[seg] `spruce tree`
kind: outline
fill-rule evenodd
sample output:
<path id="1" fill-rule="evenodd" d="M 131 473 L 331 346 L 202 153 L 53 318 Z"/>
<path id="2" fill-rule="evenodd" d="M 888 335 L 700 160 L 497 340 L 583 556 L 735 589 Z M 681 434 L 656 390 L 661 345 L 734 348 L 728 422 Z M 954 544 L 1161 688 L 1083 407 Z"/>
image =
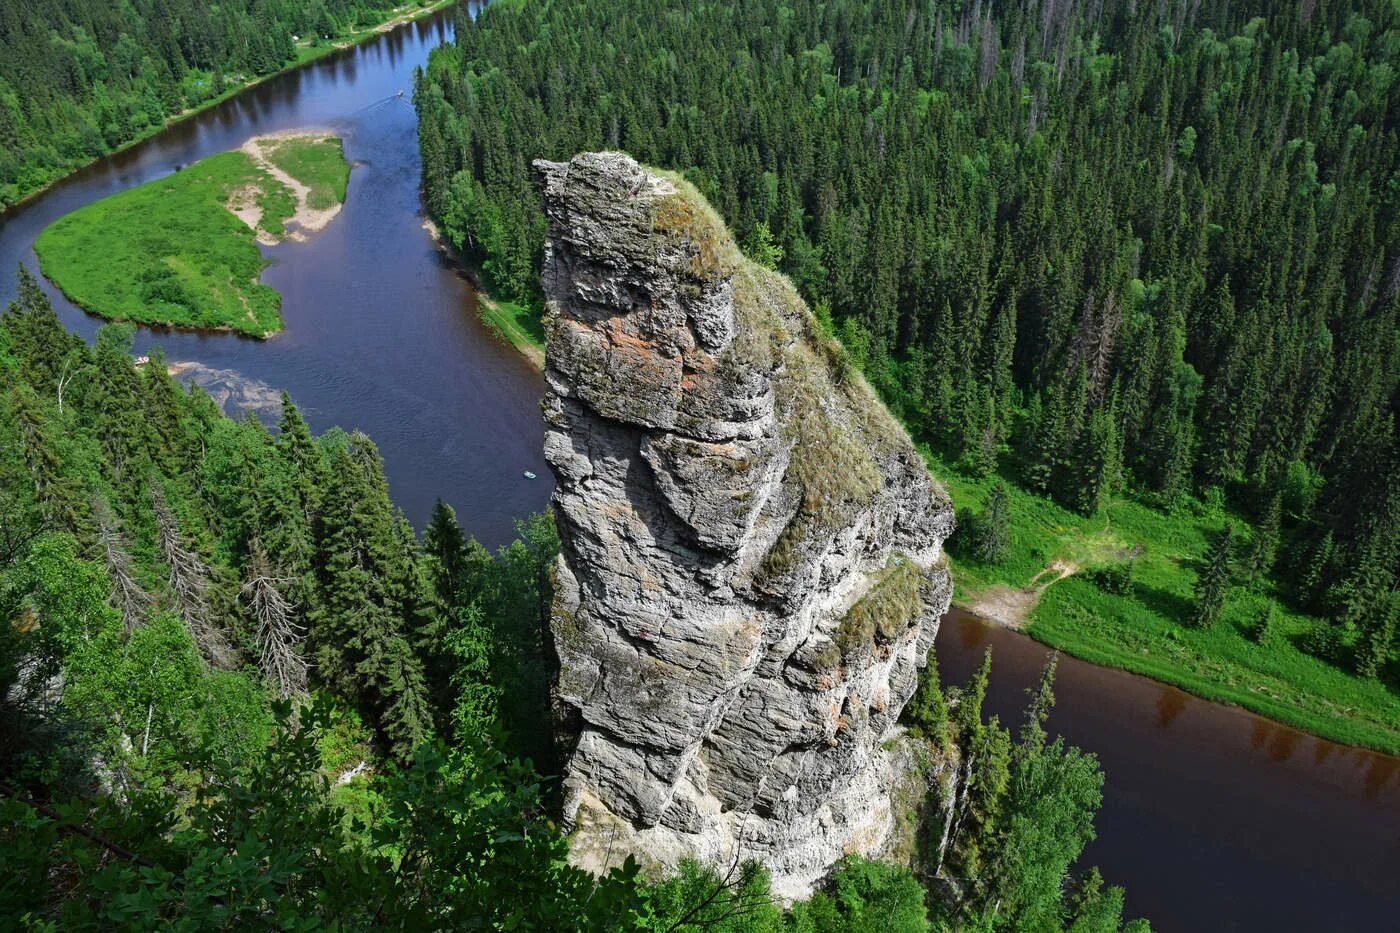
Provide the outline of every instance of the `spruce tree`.
<path id="1" fill-rule="evenodd" d="M 1363 621 L 1357 647 L 1357 673 L 1366 678 L 1377 678 L 1392 658 L 1397 624 L 1397 613 L 1400 609 L 1400 598 L 1392 591 L 1376 601 Z"/>
<path id="2" fill-rule="evenodd" d="M 322 453 L 317 446 L 308 426 L 286 391 L 281 394 L 281 414 L 277 447 L 290 472 L 293 484 L 308 523 L 314 518 L 320 497 L 320 488 L 325 479 Z"/>
<path id="3" fill-rule="evenodd" d="M 164 471 L 172 475 L 193 467 L 198 458 L 199 447 L 193 443 L 185 428 L 181 399 L 182 394 L 169 374 L 165 354 L 157 348 L 151 352 L 149 361 L 141 371 L 144 409 L 153 442 L 154 457 Z"/>
<path id="4" fill-rule="evenodd" d="M 52 528 L 79 535 L 88 530 L 86 518 L 82 510 L 76 482 L 65 474 L 63 464 L 36 401 L 27 389 L 17 388 L 11 391 L 9 399 L 19 430 L 22 452 L 44 520 Z"/>
<path id="5" fill-rule="evenodd" d="M 964 742 L 982 728 L 982 708 L 989 682 L 992 662 L 992 651 L 988 648 L 974 675 L 959 693 L 959 701 L 954 711 L 953 720 L 958 732 L 960 740 Z"/>
<path id="6" fill-rule="evenodd" d="M 1305 609 L 1315 609 L 1320 605 L 1327 577 L 1332 571 L 1332 563 L 1335 550 L 1334 533 L 1329 529 L 1307 553 L 1306 560 L 1295 574 L 1294 599 Z"/>
<path id="7" fill-rule="evenodd" d="M 1033 434 L 1026 477 L 1030 487 L 1043 494 L 1052 492 L 1064 451 L 1068 426 L 1063 392 L 1057 380 L 1047 392 L 1048 397 L 1041 410 L 1040 417 L 1032 424 Z"/>
<path id="8" fill-rule="evenodd" d="M 19 269 L 18 298 L 10 303 L 3 318 L 3 324 L 8 331 L 21 364 L 21 372 L 40 397 L 48 398 L 56 392 L 58 380 L 63 376 L 65 363 L 74 352 L 83 349 L 82 341 L 62 326 L 48 299 L 31 273 L 21 265 Z"/>
<path id="9" fill-rule="evenodd" d="M 431 576 L 438 598 L 446 605 L 458 605 L 466 580 L 468 553 L 466 537 L 451 506 L 438 499 L 433 508 L 429 522 L 424 532 L 424 550 L 432 562 Z"/>
<path id="10" fill-rule="evenodd" d="M 985 507 L 976 524 L 976 535 L 975 552 L 981 560 L 991 563 L 999 562 L 1005 559 L 1010 550 L 1009 494 L 1005 483 L 998 481 L 989 491 Z"/>
<path id="11" fill-rule="evenodd" d="M 1277 627 L 1278 609 L 1272 602 L 1258 610 L 1246 631 L 1246 635 L 1257 644 L 1266 645 L 1271 643 Z"/>
<path id="12" fill-rule="evenodd" d="M 1264 511 L 1256 530 L 1248 561 L 1248 572 L 1251 580 L 1260 580 L 1271 571 L 1276 558 L 1280 535 L 1281 513 L 1281 497 L 1279 493 L 1274 493 Z"/>
<path id="13" fill-rule="evenodd" d="M 921 673 L 916 691 L 901 715 L 912 727 L 941 746 L 949 737 L 950 716 L 948 706 L 939 682 L 937 666 L 931 650 L 928 661 Z"/>
<path id="14" fill-rule="evenodd" d="M 405 565 L 405 554 L 376 449 L 366 436 L 356 433 L 347 444 L 332 446 L 328 460 L 329 476 L 321 508 L 317 538 L 317 573 L 316 606 L 309 620 L 308 642 L 320 682 L 349 702 L 356 703 L 375 724 L 386 746 L 402 759 L 410 753 L 430 725 L 423 665 L 412 648 L 410 624 L 402 615 L 415 604 L 407 588 L 415 569 Z"/>
<path id="15" fill-rule="evenodd" d="M 1121 443 L 1112 405 L 1103 405 L 1093 412 L 1085 429 L 1081 431 L 1075 458 L 1074 483 L 1072 488 L 1074 505 L 1082 512 L 1089 515 L 1097 514 L 1106 506 L 1121 478 Z"/>
<path id="16" fill-rule="evenodd" d="M 1214 623 L 1224 605 L 1231 581 L 1232 542 L 1233 528 L 1228 522 L 1210 547 L 1205 559 L 1206 566 L 1198 578 L 1195 587 L 1195 609 L 1190 623 L 1193 627 L 1202 628 L 1208 627 Z"/>
<path id="17" fill-rule="evenodd" d="M 100 439 L 107 474 L 114 485 L 130 494 L 140 488 L 127 481 L 129 477 L 140 477 L 146 474 L 148 425 L 142 402 L 142 383 L 130 355 L 131 328 L 108 324 L 99 331 L 95 349 L 96 370 L 87 411 L 95 420 L 95 432 Z"/>

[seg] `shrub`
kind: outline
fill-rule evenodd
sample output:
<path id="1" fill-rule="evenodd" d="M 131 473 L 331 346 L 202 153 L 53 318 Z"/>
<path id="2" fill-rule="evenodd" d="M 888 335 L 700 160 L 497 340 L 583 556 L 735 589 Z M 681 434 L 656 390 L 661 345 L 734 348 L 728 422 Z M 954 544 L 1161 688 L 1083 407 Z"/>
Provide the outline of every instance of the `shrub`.
<path id="1" fill-rule="evenodd" d="M 1131 593 L 1133 586 L 1133 561 L 1122 561 L 1092 570 L 1088 575 L 1091 582 L 1102 591 L 1109 594 L 1123 596 Z"/>

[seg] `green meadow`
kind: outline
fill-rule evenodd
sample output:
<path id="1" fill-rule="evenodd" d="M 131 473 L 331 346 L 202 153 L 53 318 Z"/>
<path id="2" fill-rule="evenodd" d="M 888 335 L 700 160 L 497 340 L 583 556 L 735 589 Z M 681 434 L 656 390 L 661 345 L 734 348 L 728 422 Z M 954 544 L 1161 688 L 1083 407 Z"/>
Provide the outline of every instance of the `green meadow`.
<path id="1" fill-rule="evenodd" d="M 980 510 L 993 483 L 1005 481 L 1010 497 L 1010 551 L 1005 560 L 985 564 L 959 548 L 952 555 L 957 604 L 970 607 L 1001 592 L 1022 593 L 1055 579 L 1060 572 L 1043 573 L 1052 563 L 1074 572 L 1044 587 L 1031 605 L 1022 628 L 1037 640 L 1085 660 L 1142 674 L 1216 701 L 1237 705 L 1325 738 L 1400 753 L 1400 697 L 1381 680 L 1364 679 L 1306 653 L 1298 644 L 1317 620 L 1289 608 L 1276 594 L 1274 581 L 1232 587 L 1219 620 L 1200 630 L 1188 625 L 1195 603 L 1193 589 L 1210 543 L 1228 520 L 1246 544 L 1253 530 L 1244 516 L 1196 501 L 1169 512 L 1130 498 L 1116 499 L 1098 516 L 1086 517 L 1020 487 L 1004 476 L 975 477 L 930 454 L 929 467 L 948 489 L 959 509 Z M 1096 570 L 1130 561 L 1131 583 L 1126 593 L 1111 593 L 1094 581 Z M 1272 605 L 1274 614 L 1268 637 L 1259 643 L 1249 636 L 1253 622 Z"/>
<path id="2" fill-rule="evenodd" d="M 290 188 L 278 181 L 250 153 L 239 150 L 216 154 L 171 175 L 87 205 L 59 219 L 43 231 L 34 244 L 42 270 L 75 304 L 110 320 L 203 329 L 225 329 L 263 338 L 282 329 L 279 293 L 258 281 L 266 262 L 256 241 L 274 242 L 285 233 L 284 224 L 305 207 Z M 312 142 L 289 138 L 269 144 L 274 164 L 311 190 L 307 200 L 329 207 L 343 200 L 348 172 L 339 140 Z"/>
<path id="3" fill-rule="evenodd" d="M 270 137 L 262 147 L 267 157 L 275 166 L 309 187 L 308 206 L 315 210 L 324 210 L 344 202 L 349 178 L 350 167 L 344 158 L 341 140 L 334 137 L 300 136 Z"/>

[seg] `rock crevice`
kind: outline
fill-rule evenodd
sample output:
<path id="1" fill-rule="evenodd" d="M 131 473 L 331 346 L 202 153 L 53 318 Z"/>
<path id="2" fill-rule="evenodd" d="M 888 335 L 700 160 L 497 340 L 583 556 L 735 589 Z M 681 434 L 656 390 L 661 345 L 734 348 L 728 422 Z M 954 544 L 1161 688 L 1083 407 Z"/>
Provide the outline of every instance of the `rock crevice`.
<path id="1" fill-rule="evenodd" d="M 718 862 L 744 856 L 766 862 L 779 895 L 801 897 L 844 853 L 882 854 L 892 832 L 893 757 L 885 749 L 922 668 L 952 590 L 940 547 L 952 528 L 952 508 L 908 440 L 782 276 L 743 259 L 718 216 L 688 183 L 617 153 L 588 153 L 564 163 L 538 162 L 549 226 L 544 269 L 548 313 L 546 455 L 558 479 L 554 502 L 562 543 L 551 624 L 558 665 L 555 699 L 566 748 L 566 816 L 575 827 L 574 859 L 593 869 L 629 854 L 667 866 L 687 855 Z"/>

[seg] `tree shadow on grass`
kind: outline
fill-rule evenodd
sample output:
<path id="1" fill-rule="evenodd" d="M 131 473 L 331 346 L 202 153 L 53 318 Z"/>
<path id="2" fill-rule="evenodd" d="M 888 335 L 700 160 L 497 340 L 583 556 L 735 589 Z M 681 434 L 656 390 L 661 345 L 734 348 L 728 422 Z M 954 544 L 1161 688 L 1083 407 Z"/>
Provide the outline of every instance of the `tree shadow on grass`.
<path id="1" fill-rule="evenodd" d="M 1134 597 L 1146 609 L 1183 625 L 1189 623 L 1195 609 L 1193 601 L 1177 594 L 1160 588 L 1146 585 L 1139 582 L 1134 585 Z"/>

